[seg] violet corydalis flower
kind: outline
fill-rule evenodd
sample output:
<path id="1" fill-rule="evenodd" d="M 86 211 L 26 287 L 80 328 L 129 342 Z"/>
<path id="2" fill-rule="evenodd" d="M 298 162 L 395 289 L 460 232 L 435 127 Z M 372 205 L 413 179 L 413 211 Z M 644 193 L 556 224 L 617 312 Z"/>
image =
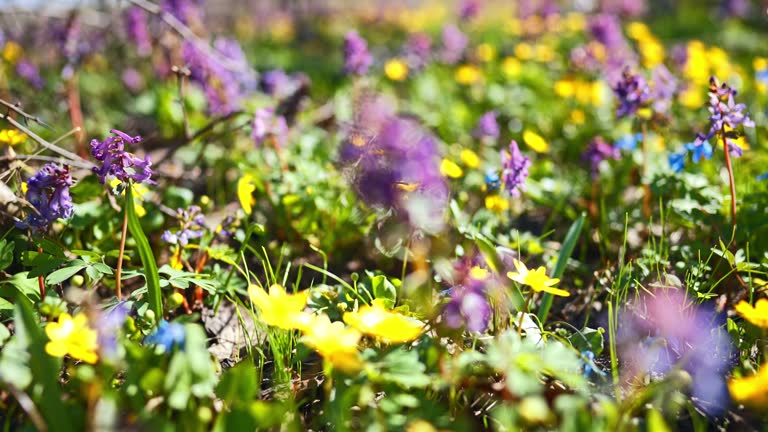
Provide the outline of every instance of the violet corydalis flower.
<path id="1" fill-rule="evenodd" d="M 70 194 L 70 187 L 74 182 L 71 176 L 69 166 L 60 166 L 54 163 L 48 163 L 37 173 L 27 181 L 26 200 L 34 207 L 37 212 L 29 214 L 23 222 L 17 223 L 18 227 L 23 229 L 29 227 L 38 230 L 43 230 L 52 222 L 60 218 L 65 219 L 70 218 L 73 214 L 74 209 Z"/>
<path id="2" fill-rule="evenodd" d="M 463 56 L 468 44 L 468 39 L 466 35 L 454 25 L 448 25 L 444 27 L 442 34 L 442 42 L 443 46 L 441 54 L 441 57 L 444 62 L 448 64 L 456 64 Z"/>
<path id="3" fill-rule="evenodd" d="M 157 184 L 149 178 L 154 172 L 150 169 L 151 162 L 148 154 L 143 160 L 125 150 L 126 143 L 137 144 L 142 141 L 140 136 L 132 137 L 118 130 L 110 130 L 113 135 L 102 141 L 94 139 L 90 143 L 93 157 L 102 162 L 102 166 L 92 168 L 99 177 L 99 181 L 104 185 L 107 181 L 108 177 L 115 178 L 123 184 L 131 182 L 140 183 Z"/>
<path id="4" fill-rule="evenodd" d="M 613 90 L 618 102 L 616 113 L 617 117 L 621 118 L 635 114 L 637 110 L 643 107 L 650 98 L 650 89 L 646 81 L 641 75 L 631 73 L 629 69 L 625 68 L 622 75 L 622 79 L 613 87 Z"/>
<path id="5" fill-rule="evenodd" d="M 466 284 L 453 287 L 450 291 L 450 300 L 443 309 L 443 318 L 447 326 L 454 329 L 458 329 L 464 327 L 471 332 L 482 332 L 486 330 L 490 321 L 491 308 L 483 281 L 476 280 L 472 278 L 468 278 Z"/>
<path id="6" fill-rule="evenodd" d="M 355 31 L 349 31 L 344 38 L 344 72 L 348 74 L 361 75 L 365 75 L 373 62 L 373 58 L 368 50 L 367 42 Z"/>
<path id="7" fill-rule="evenodd" d="M 267 140 L 272 139 L 277 146 L 282 146 L 286 144 L 288 132 L 288 127 L 284 117 L 276 115 L 273 108 L 261 108 L 256 111 L 254 118 L 253 125 L 252 136 L 257 146 L 263 145 Z"/>
<path id="8" fill-rule="evenodd" d="M 522 155 L 515 140 L 511 140 L 508 151 L 502 150 L 501 155 L 501 162 L 502 166 L 501 177 L 501 183 L 509 195 L 515 197 L 519 196 L 521 191 L 525 191 L 525 181 L 529 174 L 528 170 L 531 164 L 530 159 Z"/>
<path id="9" fill-rule="evenodd" d="M 709 129 L 706 134 L 697 133 L 694 144 L 698 146 L 718 135 L 725 140 L 730 153 L 739 157 L 742 153 L 742 149 L 731 140 L 738 137 L 739 135 L 736 129 L 739 125 L 746 127 L 754 127 L 754 123 L 746 112 L 746 107 L 743 103 L 736 104 L 734 98 L 738 92 L 726 83 L 719 84 L 717 78 L 711 76 L 710 80 L 708 109 L 711 114 L 709 118 L 710 124 Z"/>
<path id="10" fill-rule="evenodd" d="M 131 6 L 125 13 L 124 17 L 126 33 L 136 46 L 137 52 L 142 57 L 148 56 L 151 52 L 152 48 L 151 39 L 147 17 L 147 13 L 140 7 L 136 6 Z"/>
<path id="11" fill-rule="evenodd" d="M 483 137 L 498 138 L 500 134 L 500 129 L 496 117 L 496 111 L 489 111 L 482 115 L 478 121 L 477 127 L 475 128 L 474 135 L 481 138 Z"/>
<path id="12" fill-rule="evenodd" d="M 619 149 L 606 142 L 602 137 L 599 136 L 594 138 L 584 153 L 582 153 L 582 159 L 589 164 L 591 175 L 593 179 L 599 177 L 599 167 L 602 162 L 607 159 L 614 159 L 616 160 L 620 158 L 620 153 Z"/>
<path id="13" fill-rule="evenodd" d="M 161 240 L 167 243 L 176 245 L 185 246 L 190 242 L 188 240 L 200 238 L 206 233 L 205 220 L 200 207 L 193 205 L 186 210 L 181 208 L 177 209 L 177 218 L 179 225 L 179 229 L 175 232 L 166 230 L 161 237 Z"/>
<path id="14" fill-rule="evenodd" d="M 26 81 L 32 86 L 38 89 L 42 89 L 44 85 L 44 82 L 40 74 L 39 69 L 35 64 L 26 59 L 22 59 L 17 63 L 16 67 L 16 71 L 18 75 Z"/>
<path id="15" fill-rule="evenodd" d="M 414 70 L 419 70 L 424 68 L 429 63 L 431 52 L 432 41 L 429 35 L 422 33 L 417 33 L 410 36 L 404 49 L 406 59 L 410 68 Z"/>

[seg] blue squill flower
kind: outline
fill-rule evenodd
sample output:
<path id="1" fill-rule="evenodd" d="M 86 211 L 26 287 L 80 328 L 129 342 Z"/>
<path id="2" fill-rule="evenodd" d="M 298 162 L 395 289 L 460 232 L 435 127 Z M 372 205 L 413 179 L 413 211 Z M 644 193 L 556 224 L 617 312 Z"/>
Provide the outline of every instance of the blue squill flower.
<path id="1" fill-rule="evenodd" d="M 599 368 L 594 362 L 595 354 L 591 351 L 587 350 L 581 352 L 582 360 L 584 363 L 584 377 L 588 379 L 593 372 L 602 377 L 606 377 L 606 373 Z"/>
<path id="2" fill-rule="evenodd" d="M 670 168 L 676 173 L 682 172 L 684 167 L 685 163 L 686 152 L 682 152 L 678 153 L 671 153 L 669 156 L 669 160 Z"/>
<path id="3" fill-rule="evenodd" d="M 164 347 L 166 352 L 171 351 L 175 345 L 176 346 L 183 350 L 185 342 L 185 326 L 176 322 L 169 323 L 168 321 L 162 320 L 159 324 L 155 332 L 145 338 L 144 342 L 148 344 L 155 344 Z"/>
<path id="4" fill-rule="evenodd" d="M 692 159 L 694 163 L 699 163 L 703 158 L 708 160 L 712 157 L 713 151 L 711 144 L 707 140 L 701 144 L 697 145 L 693 142 L 685 144 L 684 149 L 692 153 Z"/>
<path id="5" fill-rule="evenodd" d="M 761 181 L 768 179 L 768 173 L 766 173 L 756 176 L 756 180 Z"/>
<path id="6" fill-rule="evenodd" d="M 637 147 L 638 143 L 642 142 L 643 138 L 642 133 L 637 133 L 635 134 L 627 134 L 622 136 L 615 142 L 614 147 L 620 150 L 628 151 L 632 151 Z"/>

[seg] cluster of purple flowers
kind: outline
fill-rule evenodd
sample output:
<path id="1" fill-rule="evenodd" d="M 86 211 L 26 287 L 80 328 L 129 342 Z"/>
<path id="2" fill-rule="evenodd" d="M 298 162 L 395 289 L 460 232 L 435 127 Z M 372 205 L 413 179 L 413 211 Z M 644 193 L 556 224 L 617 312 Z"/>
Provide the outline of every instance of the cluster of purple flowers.
<path id="1" fill-rule="evenodd" d="M 274 69 L 262 73 L 260 78 L 259 85 L 260 90 L 269 95 L 277 99 L 283 99 L 295 93 L 304 82 L 309 80 L 306 76 L 300 73 L 291 75 L 280 69 Z"/>
<path id="2" fill-rule="evenodd" d="M 676 79 L 665 65 L 661 64 L 652 70 L 651 75 L 651 81 L 650 98 L 652 101 L 652 107 L 655 113 L 663 114 L 668 112 L 671 106 L 673 98 L 678 89 L 678 83 Z"/>
<path id="3" fill-rule="evenodd" d="M 288 128 L 287 123 L 284 117 L 275 114 L 274 108 L 269 107 L 256 110 L 253 122 L 252 136 L 257 146 L 261 146 L 271 138 L 277 146 L 285 146 L 288 136 Z"/>
<path id="4" fill-rule="evenodd" d="M 730 139 L 738 137 L 738 132 L 734 129 L 741 124 L 745 127 L 754 127 L 754 123 L 745 111 L 746 107 L 743 103 L 736 104 L 733 98 L 737 95 L 737 91 L 724 82 L 721 85 L 715 77 L 711 77 L 709 89 L 709 105 L 708 109 L 710 113 L 709 122 L 710 120 L 709 130 L 705 134 L 697 133 L 694 143 L 697 147 L 719 134 L 726 142 L 728 150 L 733 156 L 741 156 L 742 152 L 741 148 Z"/>
<path id="5" fill-rule="evenodd" d="M 528 170 L 531 164 L 530 159 L 522 155 L 515 140 L 511 140 L 508 151 L 502 150 L 501 155 L 501 162 L 502 166 L 501 173 L 501 183 L 509 195 L 515 197 L 519 196 L 521 191 L 525 191 L 525 181 L 529 174 Z"/>
<path id="6" fill-rule="evenodd" d="M 464 21 L 469 21 L 476 17 L 480 11 L 482 5 L 480 0 L 462 0 L 459 5 L 459 9 L 458 14 L 460 19 Z"/>
<path id="7" fill-rule="evenodd" d="M 351 75 L 365 75 L 373 62 L 373 58 L 368 49 L 367 42 L 354 30 L 349 32 L 345 35 L 344 42 L 344 72 Z"/>
<path id="8" fill-rule="evenodd" d="M 636 56 L 624 37 L 621 27 L 621 22 L 617 16 L 612 14 L 598 14 L 589 19 L 588 30 L 593 40 L 603 46 L 605 52 L 610 54 L 603 61 L 599 61 L 589 47 L 576 47 L 571 56 L 574 62 L 584 67 L 602 72 L 609 84 L 613 85 L 621 79 L 625 67 L 635 65 L 637 61 Z"/>
<path id="9" fill-rule="evenodd" d="M 189 240 L 201 238 L 205 233 L 206 229 L 204 216 L 201 211 L 200 207 L 193 205 L 186 209 L 178 208 L 176 217 L 179 223 L 179 229 L 175 232 L 167 230 L 161 235 L 161 240 L 167 243 L 176 245 L 185 246 L 189 243 Z"/>
<path id="10" fill-rule="evenodd" d="M 645 80 L 641 75 L 632 73 L 629 68 L 625 68 L 622 74 L 621 80 L 617 82 L 613 88 L 614 93 L 618 101 L 618 105 L 616 111 L 616 115 L 620 118 L 633 115 L 648 102 L 650 95 L 650 88 Z"/>
<path id="11" fill-rule="evenodd" d="M 137 53 L 143 57 L 148 56 L 151 52 L 152 48 L 151 37 L 149 31 L 148 19 L 147 14 L 143 9 L 137 6 L 132 6 L 125 11 L 124 18 L 125 28 L 128 38 L 136 45 Z"/>
<path id="12" fill-rule="evenodd" d="M 500 128 L 498 124 L 495 111 L 490 111 L 483 114 L 480 118 L 473 134 L 478 138 L 482 138 L 486 137 L 495 139 L 499 137 L 500 133 Z"/>
<path id="13" fill-rule="evenodd" d="M 72 216 L 74 210 L 69 190 L 73 183 L 69 166 L 62 166 L 52 163 L 48 163 L 37 173 L 27 181 L 26 199 L 37 211 L 29 214 L 22 222 L 17 223 L 18 227 L 22 229 L 29 227 L 39 231 L 43 230 L 52 222 L 60 218 L 66 219 Z"/>
<path id="14" fill-rule="evenodd" d="M 340 162 L 347 167 L 359 196 L 367 205 L 379 208 L 394 209 L 414 226 L 429 231 L 437 231 L 442 228 L 445 210 L 448 200 L 448 187 L 439 170 L 440 157 L 435 137 L 423 128 L 415 118 L 396 115 L 392 107 L 379 97 L 365 97 L 361 103 L 357 114 L 356 127 L 350 130 L 340 150 Z"/>
<path id="15" fill-rule="evenodd" d="M 16 71 L 18 75 L 26 81 L 32 86 L 38 89 L 42 89 L 44 85 L 44 82 L 40 74 L 38 67 L 33 63 L 26 59 L 22 59 L 17 63 L 16 67 Z"/>
<path id="16" fill-rule="evenodd" d="M 471 332 L 484 332 L 488 327 L 491 314 L 491 308 L 486 291 L 486 285 L 485 281 L 475 279 L 469 276 L 463 284 L 452 287 L 449 291 L 450 295 L 450 299 L 443 309 L 443 320 L 447 326 L 454 329 L 458 329 L 464 327 Z"/>
<path id="17" fill-rule="evenodd" d="M 586 151 L 582 153 L 582 160 L 588 163 L 589 165 L 592 178 L 595 179 L 599 177 L 599 167 L 602 162 L 607 159 L 614 159 L 616 160 L 620 158 L 620 150 L 604 140 L 601 136 L 596 136 L 590 143 Z"/>
<path id="18" fill-rule="evenodd" d="M 160 4 L 162 11 L 172 15 L 185 24 L 189 24 L 202 21 L 202 8 L 204 0 L 163 0 Z"/>
<path id="19" fill-rule="evenodd" d="M 425 33 L 415 33 L 409 37 L 404 48 L 404 52 L 405 58 L 409 66 L 413 70 L 421 70 L 429 63 L 431 54 L 432 41 L 429 35 Z"/>
<path id="20" fill-rule="evenodd" d="M 442 35 L 442 50 L 440 54 L 442 61 L 447 64 L 455 64 L 461 60 L 468 45 L 468 37 L 457 27 L 453 25 L 447 25 L 443 28 Z"/>
<path id="21" fill-rule="evenodd" d="M 101 183 L 105 184 L 109 176 L 118 179 L 124 186 L 127 182 L 157 184 L 150 178 L 154 171 L 150 169 L 151 162 L 148 154 L 143 160 L 125 150 L 126 143 L 137 144 L 142 141 L 140 136 L 132 137 L 116 129 L 110 131 L 113 135 L 102 141 L 94 139 L 90 143 L 93 157 L 102 162 L 102 166 L 92 168 L 98 176 Z"/>
<path id="22" fill-rule="evenodd" d="M 692 378 L 691 392 L 698 407 L 713 416 L 724 411 L 729 400 L 728 392 L 724 377 L 731 364 L 733 351 L 730 339 L 724 328 L 724 317 L 720 317 L 710 308 L 696 305 L 682 293 L 672 287 L 654 291 L 654 293 L 631 306 L 620 321 L 617 338 L 623 361 L 623 373 L 628 380 L 643 374 L 665 375 L 678 368 L 687 372 Z"/>
<path id="23" fill-rule="evenodd" d="M 539 16 L 546 17 L 560 12 L 560 7 L 557 0 L 517 0 L 517 14 L 520 19 L 524 20 L 532 16 L 538 15 Z"/>

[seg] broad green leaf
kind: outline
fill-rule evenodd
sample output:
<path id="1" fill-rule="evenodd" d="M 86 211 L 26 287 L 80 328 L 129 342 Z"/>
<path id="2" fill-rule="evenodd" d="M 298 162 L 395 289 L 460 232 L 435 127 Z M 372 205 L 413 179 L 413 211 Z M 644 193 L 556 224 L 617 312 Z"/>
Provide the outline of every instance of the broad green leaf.
<path id="1" fill-rule="evenodd" d="M 391 309 L 396 304 L 397 292 L 395 286 L 383 275 L 379 275 L 371 277 L 372 288 L 374 297 L 383 301 L 384 306 Z"/>
<path id="2" fill-rule="evenodd" d="M 553 271 L 552 278 L 560 278 L 564 272 L 568 260 L 572 254 L 581 233 L 584 222 L 586 218 L 586 214 L 582 213 L 569 229 L 564 240 Z M 549 293 L 544 293 L 538 310 L 537 315 L 542 324 L 546 323 L 547 318 L 553 301 L 553 295 Z"/>
<path id="3" fill-rule="evenodd" d="M 88 266 L 83 260 L 76 259 L 70 262 L 68 266 L 55 271 L 51 273 L 47 276 L 45 280 L 46 284 L 52 285 L 56 285 L 65 281 L 69 279 L 76 274 Z"/>
<path id="4" fill-rule="evenodd" d="M 12 263 L 13 259 L 13 252 L 15 247 L 15 243 L 9 242 L 5 239 L 1 239 L 0 242 L 0 270 L 4 270 Z"/>

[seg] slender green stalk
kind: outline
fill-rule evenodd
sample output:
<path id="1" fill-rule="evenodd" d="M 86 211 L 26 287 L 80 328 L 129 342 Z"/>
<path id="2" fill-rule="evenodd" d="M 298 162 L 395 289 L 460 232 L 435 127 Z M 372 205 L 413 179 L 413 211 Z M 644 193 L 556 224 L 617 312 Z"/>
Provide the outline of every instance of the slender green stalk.
<path id="1" fill-rule="evenodd" d="M 720 136 L 723 142 L 723 147 L 726 166 L 729 176 L 729 182 L 731 198 L 731 220 L 734 232 L 736 228 L 736 197 L 735 182 L 731 160 L 727 142 L 726 133 L 723 127 L 720 132 Z"/>
<path id="2" fill-rule="evenodd" d="M 128 227 L 136 243 L 137 247 L 143 265 L 146 280 L 149 306 L 158 318 L 158 322 L 163 316 L 162 296 L 157 265 L 154 255 L 148 240 L 142 229 L 137 215 L 135 209 L 133 198 L 132 184 L 128 183 L 126 190 L 125 199 L 125 207 L 128 223 Z"/>

